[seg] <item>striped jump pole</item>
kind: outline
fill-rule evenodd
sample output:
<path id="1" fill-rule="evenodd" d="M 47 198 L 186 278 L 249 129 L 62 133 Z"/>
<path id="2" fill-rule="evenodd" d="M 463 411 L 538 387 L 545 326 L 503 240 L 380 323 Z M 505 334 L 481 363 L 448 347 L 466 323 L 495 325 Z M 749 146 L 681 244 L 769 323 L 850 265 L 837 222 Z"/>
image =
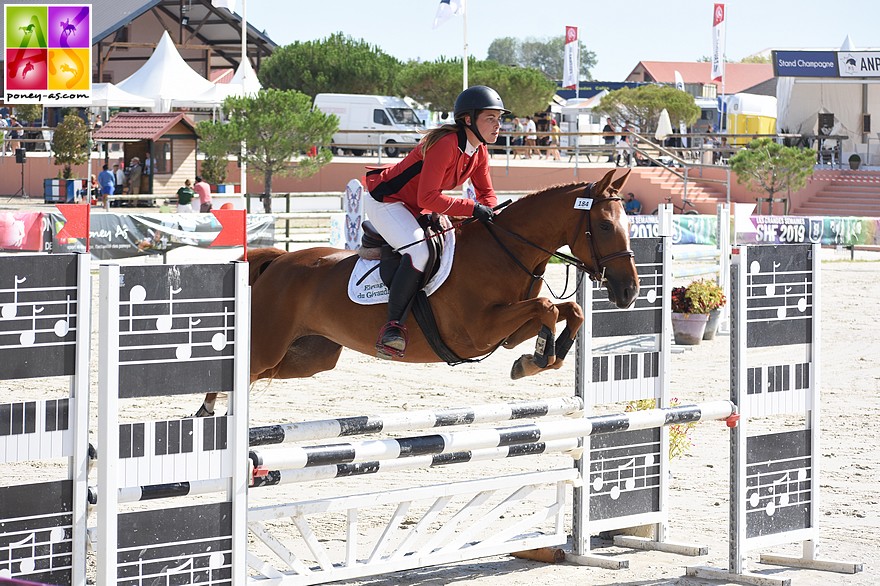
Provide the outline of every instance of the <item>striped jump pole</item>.
<path id="1" fill-rule="evenodd" d="M 544 400 L 503 403 L 456 408 L 436 411 L 423 411 L 367 416 L 359 416 L 272 425 L 250 428 L 249 438 L 250 448 L 261 446 L 301 441 L 310 441 L 382 432 L 390 432 L 462 425 L 492 423 L 522 419 L 558 416 L 580 417 L 583 412 L 583 401 L 577 397 L 562 397 Z"/>
<path id="2" fill-rule="evenodd" d="M 250 454 L 255 476 L 261 476 L 272 470 L 289 470 L 348 463 L 403 458 L 499 447 L 533 442 L 582 437 L 634 430 L 652 429 L 677 424 L 707 420 L 730 419 L 737 411 L 732 401 L 724 400 L 699 404 L 559 421 L 544 424 L 538 423 L 511 427 L 439 433 L 431 435 L 307 447 L 297 446 L 266 450 L 251 450 Z"/>
<path id="3" fill-rule="evenodd" d="M 300 482 L 314 481 L 395 471 L 429 468 L 455 464 L 468 463 L 550 453 L 568 453 L 574 458 L 579 457 L 580 451 L 576 437 L 560 440 L 520 444 L 510 446 L 393 460 L 331 465 L 303 469 L 270 471 L 263 476 L 254 478 L 250 488 L 255 488 Z M 218 493 L 226 489 L 227 482 L 224 478 L 130 487 L 118 489 L 118 502 L 126 503 L 186 496 Z M 90 486 L 88 496 L 90 505 L 96 505 L 99 497 L 98 487 Z"/>
<path id="4" fill-rule="evenodd" d="M 465 451 L 415 457 L 392 460 L 330 465 L 311 468 L 288 470 L 276 470 L 268 472 L 264 477 L 254 477 L 251 487 L 262 487 L 301 482 L 313 481 L 397 471 L 429 468 L 462 463 L 470 463 L 533 455 L 555 453 L 568 453 L 575 459 L 583 452 L 579 448 L 577 438 L 563 439 Z"/>

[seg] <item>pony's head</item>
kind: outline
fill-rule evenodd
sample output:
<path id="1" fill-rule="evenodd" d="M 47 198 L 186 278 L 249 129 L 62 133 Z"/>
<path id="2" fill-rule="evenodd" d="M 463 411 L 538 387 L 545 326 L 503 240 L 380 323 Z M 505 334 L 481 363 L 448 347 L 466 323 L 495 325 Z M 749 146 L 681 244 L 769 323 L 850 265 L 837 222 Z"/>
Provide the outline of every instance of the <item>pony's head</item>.
<path id="1" fill-rule="evenodd" d="M 589 209 L 583 212 L 585 219 L 577 223 L 581 228 L 575 236 L 570 246 L 573 254 L 586 265 L 593 279 L 602 281 L 607 288 L 609 300 L 620 308 L 630 307 L 637 297 L 639 290 L 639 280 L 629 240 L 629 224 L 622 200 L 619 195 L 628 178 L 630 170 L 615 181 L 613 169 L 600 180 L 589 185 L 586 193 L 581 193 L 588 201 Z"/>

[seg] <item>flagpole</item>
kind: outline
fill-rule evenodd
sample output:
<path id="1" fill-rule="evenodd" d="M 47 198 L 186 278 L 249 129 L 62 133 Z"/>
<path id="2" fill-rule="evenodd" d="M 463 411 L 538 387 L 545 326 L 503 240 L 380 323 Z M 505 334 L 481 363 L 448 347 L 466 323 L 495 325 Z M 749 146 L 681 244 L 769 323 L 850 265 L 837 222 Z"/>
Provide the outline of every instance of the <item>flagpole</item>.
<path id="1" fill-rule="evenodd" d="M 576 45 L 575 56 L 576 56 L 575 63 L 575 78 L 576 100 L 579 100 L 579 70 L 580 66 L 579 51 L 579 39 L 575 41 Z"/>
<path id="2" fill-rule="evenodd" d="M 467 4 L 463 3 L 462 7 L 463 27 L 463 90 L 468 88 L 468 54 L 467 31 Z"/>
<path id="3" fill-rule="evenodd" d="M 245 209 L 248 209 L 247 190 L 247 181 L 246 142 L 242 141 L 240 148 L 240 152 L 239 157 L 241 161 L 240 174 L 241 194 L 245 203 Z M 248 43 L 247 28 L 247 0 L 242 0 L 242 12 L 241 16 L 242 26 L 242 33 L 241 48 L 242 56 L 240 66 L 241 68 L 246 59 L 248 59 L 247 48 Z"/>

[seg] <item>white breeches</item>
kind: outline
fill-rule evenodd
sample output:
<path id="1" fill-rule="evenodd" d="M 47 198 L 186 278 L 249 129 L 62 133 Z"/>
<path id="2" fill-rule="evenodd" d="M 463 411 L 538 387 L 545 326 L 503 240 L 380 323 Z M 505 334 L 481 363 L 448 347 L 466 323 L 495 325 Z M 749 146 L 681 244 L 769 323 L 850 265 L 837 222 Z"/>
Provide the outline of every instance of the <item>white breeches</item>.
<path id="1" fill-rule="evenodd" d="M 425 270 L 429 256 L 428 247 L 424 240 L 424 231 L 407 207 L 401 202 L 378 202 L 366 193 L 363 201 L 366 215 L 378 231 L 395 250 L 417 241 L 419 243 L 408 247 L 400 252 L 411 256 L 413 267 L 421 271 Z"/>

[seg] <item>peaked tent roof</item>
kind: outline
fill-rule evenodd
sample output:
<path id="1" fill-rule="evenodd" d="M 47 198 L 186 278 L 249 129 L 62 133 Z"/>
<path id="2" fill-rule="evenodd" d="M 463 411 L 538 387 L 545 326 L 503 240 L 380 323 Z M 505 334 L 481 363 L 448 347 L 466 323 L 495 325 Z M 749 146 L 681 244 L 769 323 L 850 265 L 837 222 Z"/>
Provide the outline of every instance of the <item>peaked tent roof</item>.
<path id="1" fill-rule="evenodd" d="M 123 141 L 156 140 L 164 135 L 178 124 L 181 124 L 195 134 L 194 123 L 183 113 L 152 113 L 124 112 L 115 116 L 110 120 L 99 130 L 92 135 L 96 141 Z"/>
<path id="2" fill-rule="evenodd" d="M 671 84 L 675 83 L 674 71 L 679 71 L 685 83 L 699 83 L 705 85 L 714 84 L 718 86 L 718 94 L 720 94 L 720 84 L 711 81 L 711 62 L 676 62 L 640 61 L 626 79 L 637 81 L 652 81 Z M 772 64 L 738 63 L 725 63 L 724 94 L 731 94 L 743 92 L 765 81 L 774 77 Z M 633 79 L 642 77 L 645 79 Z"/>
<path id="3" fill-rule="evenodd" d="M 170 112 L 172 99 L 190 99 L 210 89 L 213 85 L 210 81 L 201 76 L 186 63 L 178 52 L 167 31 L 164 31 L 153 53 L 144 65 L 133 74 L 115 85 L 125 91 L 138 95 L 151 98 L 155 101 L 154 110 L 158 112 Z"/>
<path id="4" fill-rule="evenodd" d="M 220 106 L 227 96 L 252 96 L 259 92 L 262 87 L 248 59 L 244 60 L 239 66 L 230 83 L 213 83 L 209 89 L 193 97 L 182 99 L 174 99 L 171 104 L 174 107 L 206 108 Z"/>

